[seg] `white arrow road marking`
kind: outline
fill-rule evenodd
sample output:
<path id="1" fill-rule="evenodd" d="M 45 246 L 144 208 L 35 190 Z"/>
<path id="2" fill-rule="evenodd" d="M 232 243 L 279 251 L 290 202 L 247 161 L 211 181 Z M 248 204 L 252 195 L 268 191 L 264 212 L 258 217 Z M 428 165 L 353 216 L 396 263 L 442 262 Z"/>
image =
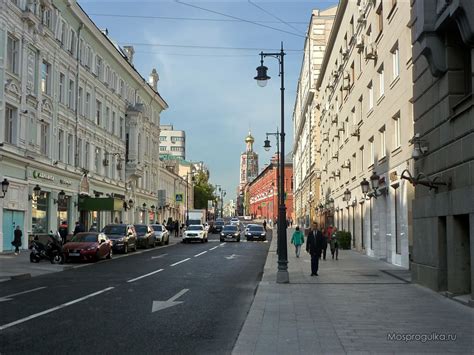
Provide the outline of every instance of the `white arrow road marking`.
<path id="1" fill-rule="evenodd" d="M 41 316 L 58 310 L 74 304 L 95 296 L 108 291 L 114 289 L 114 287 L 109 287 L 107 288 L 93 293 L 77 299 L 60 305 L 46 310 L 29 316 L 15 321 L 10 323 L 6 324 L 0 326 L 0 331 L 16 325 L 19 324 L 23 323 L 30 320 Z"/>
<path id="2" fill-rule="evenodd" d="M 12 297 L 19 295 L 28 293 L 40 290 L 45 288 L 47 287 L 40 287 L 33 289 L 17 293 L 2 297 L 0 297 L 0 302 L 3 302 L 12 300 Z"/>
<path id="3" fill-rule="evenodd" d="M 146 277 L 149 276 L 150 276 L 156 273 L 163 271 L 165 269 L 159 269 L 157 270 L 144 275 L 138 277 L 127 281 L 129 283 L 133 282 Z"/>
<path id="4" fill-rule="evenodd" d="M 176 299 L 180 297 L 184 294 L 190 290 L 188 289 L 183 289 L 175 295 L 166 301 L 153 301 L 152 308 L 152 313 L 183 303 L 182 301 L 175 301 Z"/>
<path id="5" fill-rule="evenodd" d="M 187 258 L 185 259 L 170 265 L 171 266 L 175 266 L 182 263 L 187 261 L 191 259 L 189 258 Z"/>
<path id="6" fill-rule="evenodd" d="M 226 259 L 231 260 L 231 259 L 235 259 L 238 255 L 234 254 L 231 255 L 226 257 Z"/>
<path id="7" fill-rule="evenodd" d="M 160 255 L 151 257 L 151 259 L 161 258 L 169 254 L 162 254 Z"/>
<path id="8" fill-rule="evenodd" d="M 197 257 L 202 255 L 208 252 L 206 251 L 204 251 L 198 254 L 194 255 L 194 257 Z"/>

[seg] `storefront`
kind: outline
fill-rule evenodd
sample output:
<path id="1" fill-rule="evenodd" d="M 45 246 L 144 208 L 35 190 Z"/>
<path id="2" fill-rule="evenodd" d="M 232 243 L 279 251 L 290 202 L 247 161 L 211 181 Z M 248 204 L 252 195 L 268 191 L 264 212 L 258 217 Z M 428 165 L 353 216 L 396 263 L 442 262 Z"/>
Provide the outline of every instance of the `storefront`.
<path id="1" fill-rule="evenodd" d="M 124 206 L 124 201 L 121 199 L 113 197 L 98 197 L 80 196 L 78 202 L 78 208 L 81 216 L 80 220 L 86 230 L 101 230 L 106 224 L 113 223 L 120 223 L 122 220 L 122 213 Z"/>

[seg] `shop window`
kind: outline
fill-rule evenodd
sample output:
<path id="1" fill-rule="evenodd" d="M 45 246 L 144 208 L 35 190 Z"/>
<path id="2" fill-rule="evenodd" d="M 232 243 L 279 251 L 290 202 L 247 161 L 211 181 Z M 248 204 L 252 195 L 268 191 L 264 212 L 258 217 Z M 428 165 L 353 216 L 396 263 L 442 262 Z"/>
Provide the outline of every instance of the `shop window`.
<path id="1" fill-rule="evenodd" d="M 49 221 L 49 192 L 41 192 L 40 196 L 32 200 L 32 233 L 37 234 L 48 233 L 49 229 L 48 221 Z"/>

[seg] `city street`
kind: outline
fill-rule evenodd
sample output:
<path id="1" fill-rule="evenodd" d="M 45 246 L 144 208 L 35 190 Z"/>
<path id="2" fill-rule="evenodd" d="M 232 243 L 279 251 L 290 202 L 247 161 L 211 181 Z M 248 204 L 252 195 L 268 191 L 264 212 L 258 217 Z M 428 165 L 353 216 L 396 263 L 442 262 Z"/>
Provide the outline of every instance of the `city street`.
<path id="1" fill-rule="evenodd" d="M 3 281 L 0 296 L 0 353 L 41 353 L 230 353 L 250 308 L 257 285 L 260 279 L 270 243 L 262 242 L 218 243 L 217 235 L 210 235 L 208 243 L 178 244 L 146 251 L 139 254 L 118 255 L 111 261 L 80 265 L 76 268 L 23 280 Z"/>

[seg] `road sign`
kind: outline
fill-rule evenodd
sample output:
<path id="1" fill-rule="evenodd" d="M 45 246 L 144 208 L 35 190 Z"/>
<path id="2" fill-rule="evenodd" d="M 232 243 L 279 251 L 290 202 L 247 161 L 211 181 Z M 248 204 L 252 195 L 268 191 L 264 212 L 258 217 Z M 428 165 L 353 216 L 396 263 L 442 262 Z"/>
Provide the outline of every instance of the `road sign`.
<path id="1" fill-rule="evenodd" d="M 184 198 L 183 193 L 177 193 L 175 196 L 175 201 L 179 203 L 182 202 L 183 202 Z"/>

